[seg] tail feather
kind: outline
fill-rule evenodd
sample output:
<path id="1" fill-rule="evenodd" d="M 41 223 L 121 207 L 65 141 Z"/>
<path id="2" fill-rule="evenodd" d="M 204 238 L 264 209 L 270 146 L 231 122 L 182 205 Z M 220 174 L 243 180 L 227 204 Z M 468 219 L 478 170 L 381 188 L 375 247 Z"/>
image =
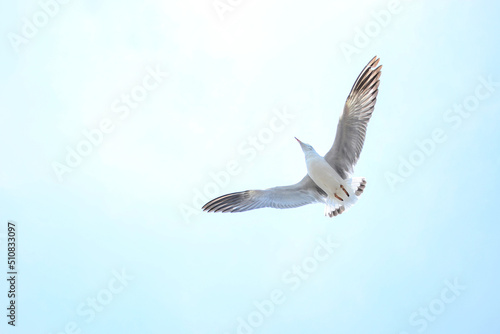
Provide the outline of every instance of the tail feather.
<path id="1" fill-rule="evenodd" d="M 354 194 L 350 194 L 350 196 L 341 201 L 333 197 L 327 197 L 325 205 L 325 216 L 332 217 L 336 216 L 342 213 L 351 207 L 357 202 L 358 198 L 363 192 L 366 186 L 366 179 L 363 177 L 356 177 L 346 181 L 350 189 L 348 190 L 349 192 L 354 191 Z"/>
<path id="2" fill-rule="evenodd" d="M 344 212 L 345 210 L 345 206 L 338 203 L 338 201 L 333 198 L 328 197 L 326 201 L 325 210 L 324 212 L 325 216 L 332 217 L 336 216 Z"/>
<path id="3" fill-rule="evenodd" d="M 344 200 L 341 201 L 334 197 L 327 197 L 326 201 L 325 210 L 325 216 L 331 217 L 336 216 L 343 213 L 345 211 L 351 207 L 356 203 L 358 199 L 356 195 L 352 194 L 351 193 L 349 197 L 344 197 Z"/>
<path id="4" fill-rule="evenodd" d="M 351 179 L 348 182 L 352 189 L 355 189 L 355 194 L 356 196 L 360 196 L 363 192 L 366 186 L 366 179 L 363 177 L 355 177 Z"/>

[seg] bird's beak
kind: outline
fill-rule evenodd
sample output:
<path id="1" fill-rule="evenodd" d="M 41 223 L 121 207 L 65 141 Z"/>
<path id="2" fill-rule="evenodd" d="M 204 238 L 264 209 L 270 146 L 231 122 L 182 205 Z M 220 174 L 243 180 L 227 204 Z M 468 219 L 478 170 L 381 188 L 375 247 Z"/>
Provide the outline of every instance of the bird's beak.
<path id="1" fill-rule="evenodd" d="M 302 143 L 298 138 L 294 137 L 298 142 L 302 144 Z"/>

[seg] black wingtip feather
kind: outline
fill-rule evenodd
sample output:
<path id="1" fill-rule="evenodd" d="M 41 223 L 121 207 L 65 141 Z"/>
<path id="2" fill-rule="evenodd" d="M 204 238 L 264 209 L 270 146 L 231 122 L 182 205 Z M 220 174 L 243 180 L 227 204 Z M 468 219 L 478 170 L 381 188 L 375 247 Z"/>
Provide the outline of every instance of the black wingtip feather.
<path id="1" fill-rule="evenodd" d="M 243 191 L 241 192 L 236 192 L 220 196 L 208 202 L 202 207 L 203 211 L 210 212 L 234 212 L 239 209 L 238 204 L 245 200 L 249 195 L 249 191 Z"/>

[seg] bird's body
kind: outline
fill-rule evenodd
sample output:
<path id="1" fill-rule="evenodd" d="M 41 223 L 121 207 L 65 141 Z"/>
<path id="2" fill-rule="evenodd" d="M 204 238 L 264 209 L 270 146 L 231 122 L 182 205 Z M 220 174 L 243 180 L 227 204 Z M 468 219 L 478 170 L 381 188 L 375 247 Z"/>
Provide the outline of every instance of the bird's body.
<path id="1" fill-rule="evenodd" d="M 328 164 L 324 158 L 318 154 L 306 159 L 307 172 L 311 178 L 327 195 L 325 209 L 325 215 L 337 209 L 342 208 L 346 209 L 352 206 L 357 201 L 357 197 L 354 192 L 344 179 L 343 180 L 337 172 Z M 341 209 L 342 213 L 345 209 Z"/>
<path id="2" fill-rule="evenodd" d="M 328 196 L 336 199 L 340 197 L 342 201 L 347 200 L 347 196 L 342 189 L 341 186 L 352 191 L 349 192 L 354 193 L 343 179 L 340 176 L 328 163 L 322 156 L 316 153 L 317 155 L 306 157 L 307 174 Z"/>
<path id="3" fill-rule="evenodd" d="M 308 175 L 312 180 L 326 195 L 325 202 L 326 202 L 325 211 L 325 215 L 333 211 L 337 210 L 341 213 L 353 205 L 358 200 L 354 190 L 351 187 L 352 179 L 343 179 L 333 167 L 320 155 L 319 155 L 311 145 L 303 143 L 297 139 L 301 146 L 304 153 L 307 171 Z"/>
<path id="4" fill-rule="evenodd" d="M 318 154 L 315 156 L 311 156 L 306 158 L 307 173 L 316 184 L 330 197 L 334 197 L 336 195 L 344 200 L 344 196 L 346 196 L 341 189 L 341 185 L 347 187 L 346 183 L 334 169 L 328 164 L 324 158 Z"/>
<path id="5" fill-rule="evenodd" d="M 314 150 L 306 152 L 305 157 L 307 173 L 314 182 L 317 185 L 330 197 L 334 198 L 336 195 L 344 200 L 345 193 L 341 190 L 341 186 L 348 187 L 346 183 L 338 173 L 329 165 L 327 161 Z"/>
<path id="6" fill-rule="evenodd" d="M 379 81 L 382 66 L 377 66 L 379 59 L 375 56 L 363 70 L 356 80 L 346 101 L 343 113 L 338 124 L 334 144 L 324 157 L 318 154 L 311 145 L 304 143 L 297 139 L 305 155 L 307 174 L 300 182 L 289 186 L 280 186 L 262 190 L 250 190 L 223 195 L 210 201 L 203 206 L 203 210 L 210 212 L 241 212 L 265 207 L 280 208 L 291 208 L 319 202 L 325 204 L 325 215 L 331 217 L 340 214 L 356 203 L 359 195 L 363 192 L 366 185 L 365 177 L 351 177 L 354 166 L 359 158 L 364 142 L 367 125 L 373 112 L 378 92 Z"/>

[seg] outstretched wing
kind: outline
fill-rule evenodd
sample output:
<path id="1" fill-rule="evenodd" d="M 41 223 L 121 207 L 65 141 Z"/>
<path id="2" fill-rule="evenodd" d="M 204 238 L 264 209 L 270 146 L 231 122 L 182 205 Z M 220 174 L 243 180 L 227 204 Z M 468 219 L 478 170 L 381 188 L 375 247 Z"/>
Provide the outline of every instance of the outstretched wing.
<path id="1" fill-rule="evenodd" d="M 299 207 L 308 204 L 319 202 L 324 203 L 324 193 L 307 175 L 301 181 L 296 184 L 288 186 L 280 186 L 263 190 L 249 190 L 227 194 L 214 199 L 205 204 L 202 209 L 209 212 L 240 212 L 267 207 L 283 209 Z"/>
<path id="2" fill-rule="evenodd" d="M 381 71 L 382 65 L 376 67 L 380 59 L 375 56 L 365 67 L 356 80 L 346 101 L 343 112 L 340 118 L 334 143 L 329 152 L 324 157 L 328 162 L 339 174 L 344 179 L 348 178 L 359 158 L 364 142 L 367 126 L 373 112 L 380 82 Z"/>

